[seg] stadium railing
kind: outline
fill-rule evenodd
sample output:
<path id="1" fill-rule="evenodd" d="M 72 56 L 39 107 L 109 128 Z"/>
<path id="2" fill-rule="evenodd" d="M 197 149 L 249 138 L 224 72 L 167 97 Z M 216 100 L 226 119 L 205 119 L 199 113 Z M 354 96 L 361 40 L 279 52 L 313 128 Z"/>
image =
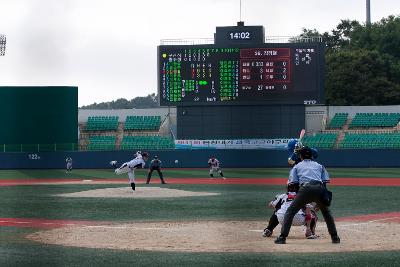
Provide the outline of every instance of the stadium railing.
<path id="1" fill-rule="evenodd" d="M 2 144 L 1 149 L 2 152 L 47 152 L 68 151 L 78 151 L 80 146 L 76 143 L 54 143 L 52 144 Z"/>

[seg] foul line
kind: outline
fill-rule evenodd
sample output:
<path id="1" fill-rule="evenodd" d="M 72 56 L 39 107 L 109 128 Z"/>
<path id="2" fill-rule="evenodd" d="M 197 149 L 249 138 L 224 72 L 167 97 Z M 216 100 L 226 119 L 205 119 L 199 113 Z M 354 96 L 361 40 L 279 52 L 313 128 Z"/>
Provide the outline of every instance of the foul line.
<path id="1" fill-rule="evenodd" d="M 399 216 L 395 217 L 391 217 L 380 219 L 373 220 L 365 222 L 356 223 L 344 225 L 340 225 L 337 227 L 343 227 L 354 226 L 367 224 L 376 222 L 389 220 L 393 219 L 397 219 L 400 218 Z"/>

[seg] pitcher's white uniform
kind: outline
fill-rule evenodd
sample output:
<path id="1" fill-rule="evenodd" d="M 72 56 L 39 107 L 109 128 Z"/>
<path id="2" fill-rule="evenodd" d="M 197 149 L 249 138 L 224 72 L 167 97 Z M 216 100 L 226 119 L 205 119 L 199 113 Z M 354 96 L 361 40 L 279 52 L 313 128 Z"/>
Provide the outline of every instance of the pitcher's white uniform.
<path id="1" fill-rule="evenodd" d="M 214 172 L 219 172 L 220 170 L 220 161 L 219 163 L 218 159 L 214 158 L 210 158 L 208 161 L 208 163 L 210 167 L 210 174 L 212 174 Z"/>
<path id="2" fill-rule="evenodd" d="M 138 168 L 144 168 L 145 166 L 145 162 L 140 154 L 136 157 L 137 158 L 131 160 L 131 161 L 123 163 L 119 168 L 115 169 L 115 173 L 118 175 L 125 173 L 128 173 L 129 181 L 131 183 L 135 183 L 135 180 L 134 169 Z"/>
<path id="3" fill-rule="evenodd" d="M 282 203 L 280 208 L 276 213 L 279 222 L 282 226 L 283 222 L 284 216 L 293 199 L 295 198 L 296 194 L 295 192 L 289 192 L 289 193 L 277 195 L 274 201 L 271 202 L 271 205 L 275 206 L 280 202 Z M 297 214 L 294 216 L 292 224 L 294 226 L 301 226 L 306 224 L 306 215 L 303 210 L 299 210 Z"/>

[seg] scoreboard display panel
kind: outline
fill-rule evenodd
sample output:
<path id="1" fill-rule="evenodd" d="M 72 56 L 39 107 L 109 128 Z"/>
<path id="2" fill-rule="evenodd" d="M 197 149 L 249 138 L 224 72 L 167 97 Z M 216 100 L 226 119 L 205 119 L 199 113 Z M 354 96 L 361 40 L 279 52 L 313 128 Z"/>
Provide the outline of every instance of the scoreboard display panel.
<path id="1" fill-rule="evenodd" d="M 160 106 L 223 105 L 279 104 L 304 104 L 308 105 L 323 104 L 324 100 L 323 80 L 324 70 L 324 45 L 320 43 L 289 43 L 285 44 L 262 44 L 254 46 L 239 45 L 230 47 L 218 47 L 214 45 L 158 46 L 158 79 Z"/>

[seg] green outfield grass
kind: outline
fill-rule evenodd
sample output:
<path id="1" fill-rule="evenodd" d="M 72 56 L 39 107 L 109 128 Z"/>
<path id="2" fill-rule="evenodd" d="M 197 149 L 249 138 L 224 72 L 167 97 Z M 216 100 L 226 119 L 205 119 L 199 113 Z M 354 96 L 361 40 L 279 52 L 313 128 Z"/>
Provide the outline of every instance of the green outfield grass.
<path id="1" fill-rule="evenodd" d="M 25 179 L 56 178 L 80 178 L 84 179 L 101 178 L 122 178 L 127 177 L 124 175 L 119 176 L 114 174 L 112 169 L 97 169 L 93 170 L 81 169 L 74 169 L 71 174 L 66 174 L 65 170 L 53 169 L 47 170 L 0 170 L 0 179 Z M 327 168 L 332 178 L 338 177 L 357 178 L 364 178 L 369 177 L 374 178 L 378 177 L 385 178 L 400 178 L 400 168 Z M 228 168 L 223 169 L 225 176 L 232 178 L 280 178 L 287 177 L 290 169 L 288 168 L 253 168 L 249 169 L 243 168 Z M 165 169 L 164 173 L 166 177 L 183 178 L 201 178 L 208 177 L 208 169 L 177 169 Z M 138 177 L 144 177 L 147 170 L 138 169 L 136 172 Z M 157 178 L 157 173 L 152 174 Z"/>
<path id="2" fill-rule="evenodd" d="M 265 207 L 266 202 L 285 190 L 283 186 L 258 185 L 196 184 L 167 184 L 166 187 L 194 191 L 216 192 L 221 194 L 216 196 L 158 199 L 71 198 L 59 198 L 56 194 L 81 191 L 99 188 L 122 187 L 129 185 L 118 184 L 68 185 L 59 184 L 55 185 L 25 185 L 0 187 L 0 218 L 29 218 L 126 222 L 131 221 L 224 220 L 267 220 L 272 211 Z M 345 253 L 296 254 L 280 253 L 186 253 L 129 251 L 80 248 L 45 245 L 33 242 L 23 238 L 26 234 L 37 231 L 37 229 L 0 226 L 0 266 L 379 266 L 397 266 L 400 261 L 400 253 L 396 251 Z M 398 187 L 355 187 L 331 186 L 334 196 L 332 207 L 333 216 L 337 217 L 399 211 L 400 196 Z M 79 178 L 83 179 L 125 177 L 114 175 L 111 170 L 73 170 L 72 174 L 67 174 L 62 170 L 12 170 L 0 172 L 0 179 L 45 178 Z M 331 169 L 331 177 L 400 177 L 400 169 Z M 289 169 L 226 169 L 225 174 L 230 177 L 256 178 L 260 177 L 286 177 Z M 187 178 L 206 177 L 208 173 L 206 169 L 202 170 L 188 170 L 166 170 L 167 177 L 183 177 Z M 266 246 L 273 243 L 271 239 L 266 239 Z M 144 177 L 143 170 L 136 174 L 140 177 Z M 149 186 L 159 186 L 158 182 Z M 153 179 L 158 179 L 156 174 Z"/>

